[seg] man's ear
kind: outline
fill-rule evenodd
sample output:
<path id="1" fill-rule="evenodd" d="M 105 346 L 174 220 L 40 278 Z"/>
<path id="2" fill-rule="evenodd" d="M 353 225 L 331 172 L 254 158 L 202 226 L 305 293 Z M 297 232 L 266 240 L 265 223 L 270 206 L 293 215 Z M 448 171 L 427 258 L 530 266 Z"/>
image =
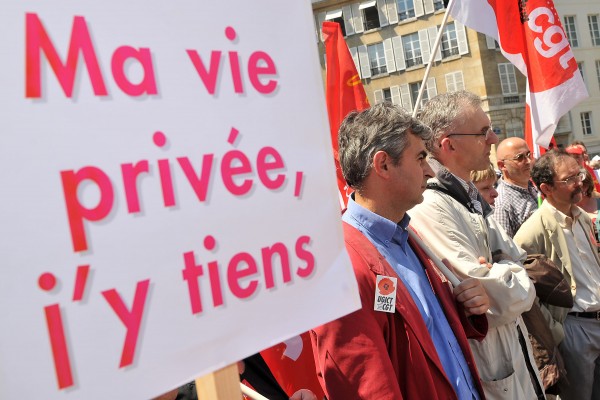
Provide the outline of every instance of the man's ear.
<path id="1" fill-rule="evenodd" d="M 455 149 L 452 143 L 452 141 L 449 137 L 445 137 L 440 140 L 440 148 L 444 151 L 454 151 Z"/>
<path id="2" fill-rule="evenodd" d="M 505 165 L 505 162 L 502 160 L 497 160 L 497 165 L 498 169 L 502 171 L 503 172 L 502 168 L 503 169 Z"/>
<path id="3" fill-rule="evenodd" d="M 373 157 L 373 170 L 376 174 L 380 176 L 387 177 L 389 173 L 389 168 L 391 164 L 391 159 L 388 154 L 384 151 L 377 151 Z"/>
<path id="4" fill-rule="evenodd" d="M 541 183 L 540 187 L 539 188 L 542 193 L 545 197 L 548 197 L 548 194 L 551 194 L 552 192 L 553 187 L 549 184 L 545 183 Z"/>

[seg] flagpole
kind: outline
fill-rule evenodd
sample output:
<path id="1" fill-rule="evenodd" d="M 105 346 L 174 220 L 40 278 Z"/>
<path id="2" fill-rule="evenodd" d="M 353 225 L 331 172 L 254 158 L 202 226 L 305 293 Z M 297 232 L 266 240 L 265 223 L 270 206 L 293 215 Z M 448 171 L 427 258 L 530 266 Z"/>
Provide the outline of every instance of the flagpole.
<path id="1" fill-rule="evenodd" d="M 408 230 L 409 235 L 415 242 L 426 254 L 434 263 L 436 266 L 449 281 L 455 287 L 459 285 L 460 281 L 456 275 L 428 248 L 424 243 L 417 233 L 412 228 Z"/>
<path id="2" fill-rule="evenodd" d="M 415 117 L 419 109 L 423 93 L 426 87 L 426 83 L 434 60 L 436 51 L 439 47 L 445 26 L 446 26 L 450 11 L 454 3 L 454 0 L 449 0 L 440 28 L 438 32 L 432 49 L 431 50 L 430 58 L 426 68 L 425 73 L 418 95 L 413 112 L 412 116 Z"/>

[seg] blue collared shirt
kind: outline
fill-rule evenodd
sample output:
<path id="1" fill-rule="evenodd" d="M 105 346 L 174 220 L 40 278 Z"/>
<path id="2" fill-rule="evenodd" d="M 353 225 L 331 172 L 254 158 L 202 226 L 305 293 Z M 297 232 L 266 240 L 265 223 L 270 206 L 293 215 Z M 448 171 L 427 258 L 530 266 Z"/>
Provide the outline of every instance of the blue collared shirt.
<path id="1" fill-rule="evenodd" d="M 407 213 L 399 223 L 393 222 L 360 206 L 351 197 L 348 202 L 348 208 L 342 219 L 358 230 L 367 237 L 392 267 L 401 280 L 417 306 L 430 334 L 447 377 L 454 387 L 459 399 L 480 399 L 468 366 L 454 333 L 449 325 L 441 306 L 430 285 L 424 269 L 420 261 L 408 243 L 408 226 L 410 219 Z"/>

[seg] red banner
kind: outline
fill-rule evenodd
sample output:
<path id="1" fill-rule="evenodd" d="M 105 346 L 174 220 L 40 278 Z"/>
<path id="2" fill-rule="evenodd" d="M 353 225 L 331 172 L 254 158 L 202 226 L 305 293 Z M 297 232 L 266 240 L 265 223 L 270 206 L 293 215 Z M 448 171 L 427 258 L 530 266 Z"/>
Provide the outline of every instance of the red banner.
<path id="1" fill-rule="evenodd" d="M 345 207 L 347 200 L 347 187 L 339 164 L 338 149 L 338 132 L 341 122 L 353 110 L 363 110 L 369 107 L 369 103 L 355 65 L 341 31 L 339 24 L 325 21 L 322 28 L 326 51 L 327 82 L 326 89 L 327 107 L 330 125 L 332 144 L 335 160 L 336 170 L 342 206 Z"/>

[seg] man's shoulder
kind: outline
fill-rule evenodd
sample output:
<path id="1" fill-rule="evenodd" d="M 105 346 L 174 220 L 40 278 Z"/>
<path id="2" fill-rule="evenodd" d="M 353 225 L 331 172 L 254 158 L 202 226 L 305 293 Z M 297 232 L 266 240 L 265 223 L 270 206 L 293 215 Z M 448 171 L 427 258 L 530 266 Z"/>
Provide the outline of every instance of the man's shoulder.
<path id="1" fill-rule="evenodd" d="M 531 214 L 523 223 L 515 235 L 515 240 L 529 236 L 537 236 L 545 233 L 549 225 L 554 226 L 557 222 L 554 216 L 550 210 L 544 207 L 540 207 Z"/>

